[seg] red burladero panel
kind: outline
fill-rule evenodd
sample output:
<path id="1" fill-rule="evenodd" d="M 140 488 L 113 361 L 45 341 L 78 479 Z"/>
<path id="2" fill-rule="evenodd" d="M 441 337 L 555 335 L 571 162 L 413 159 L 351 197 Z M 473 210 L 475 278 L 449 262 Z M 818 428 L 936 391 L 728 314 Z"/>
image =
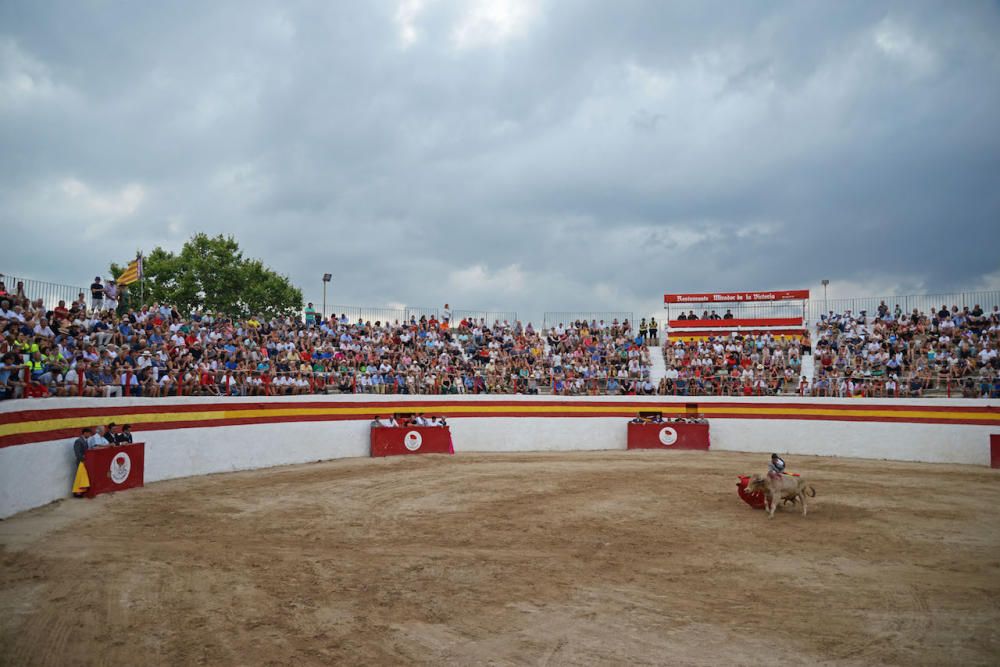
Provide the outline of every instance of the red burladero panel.
<path id="1" fill-rule="evenodd" d="M 87 493 L 88 498 L 99 494 L 144 486 L 144 443 L 135 443 L 129 445 L 91 449 L 86 452 L 84 462 L 90 481 L 90 487 Z"/>
<path id="2" fill-rule="evenodd" d="M 627 445 L 628 449 L 667 449 L 710 450 L 709 423 L 682 423 L 672 422 L 659 424 L 653 423 L 644 424 L 634 423 L 628 423 L 628 432 Z"/>
<path id="3" fill-rule="evenodd" d="M 440 454 L 453 454 L 454 450 L 450 431 L 450 427 L 431 427 L 423 426 L 401 427 L 373 427 L 371 429 L 371 457 L 380 457 L 398 455 L 425 454 L 431 453 Z"/>
<path id="4" fill-rule="evenodd" d="M 1000 468 L 1000 434 L 992 434 L 990 437 L 991 468 Z"/>

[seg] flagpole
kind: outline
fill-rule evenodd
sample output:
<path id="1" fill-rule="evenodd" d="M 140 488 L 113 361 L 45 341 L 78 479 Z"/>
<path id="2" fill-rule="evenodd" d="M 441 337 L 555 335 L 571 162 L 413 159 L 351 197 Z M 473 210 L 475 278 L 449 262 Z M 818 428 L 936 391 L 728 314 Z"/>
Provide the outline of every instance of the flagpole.
<path id="1" fill-rule="evenodd" d="M 140 252 L 137 257 L 138 261 L 138 265 L 140 280 L 140 308 L 144 303 L 144 271 L 142 265 L 142 256 Z"/>

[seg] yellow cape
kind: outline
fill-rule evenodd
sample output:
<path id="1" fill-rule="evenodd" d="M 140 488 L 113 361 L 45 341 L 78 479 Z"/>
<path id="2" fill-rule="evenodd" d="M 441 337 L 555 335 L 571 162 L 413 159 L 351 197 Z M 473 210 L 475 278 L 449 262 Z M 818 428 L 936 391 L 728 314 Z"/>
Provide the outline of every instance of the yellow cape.
<path id="1" fill-rule="evenodd" d="M 90 482 L 89 477 L 84 464 L 80 462 L 77 469 L 73 486 L 73 495 L 81 495 L 89 490 Z"/>

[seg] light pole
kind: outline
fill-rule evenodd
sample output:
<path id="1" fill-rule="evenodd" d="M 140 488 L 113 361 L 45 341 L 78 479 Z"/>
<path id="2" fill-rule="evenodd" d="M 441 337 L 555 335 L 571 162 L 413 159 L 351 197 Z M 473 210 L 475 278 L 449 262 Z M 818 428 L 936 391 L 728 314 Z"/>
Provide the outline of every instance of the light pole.
<path id="1" fill-rule="evenodd" d="M 827 303 L 827 287 L 830 282 L 828 279 L 822 279 L 821 282 L 824 288 L 824 316 L 828 314 Z"/>
<path id="2" fill-rule="evenodd" d="M 332 279 L 332 274 L 328 273 L 324 273 L 322 278 L 323 284 L 323 320 L 326 321 L 326 299 L 327 285 Z"/>

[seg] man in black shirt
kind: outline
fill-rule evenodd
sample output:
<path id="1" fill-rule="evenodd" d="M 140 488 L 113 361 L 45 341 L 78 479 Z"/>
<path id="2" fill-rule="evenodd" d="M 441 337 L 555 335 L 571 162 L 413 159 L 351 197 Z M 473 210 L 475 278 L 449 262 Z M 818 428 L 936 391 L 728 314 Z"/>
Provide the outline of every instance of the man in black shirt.
<path id="1" fill-rule="evenodd" d="M 101 311 L 103 306 L 104 294 L 104 288 L 100 276 L 96 276 L 90 288 L 92 301 L 92 307 L 94 311 Z"/>
<path id="2" fill-rule="evenodd" d="M 131 427 L 128 423 L 122 426 L 122 431 L 117 435 L 116 439 L 116 443 L 120 445 L 129 444 L 133 444 L 133 437 L 131 431 Z"/>

